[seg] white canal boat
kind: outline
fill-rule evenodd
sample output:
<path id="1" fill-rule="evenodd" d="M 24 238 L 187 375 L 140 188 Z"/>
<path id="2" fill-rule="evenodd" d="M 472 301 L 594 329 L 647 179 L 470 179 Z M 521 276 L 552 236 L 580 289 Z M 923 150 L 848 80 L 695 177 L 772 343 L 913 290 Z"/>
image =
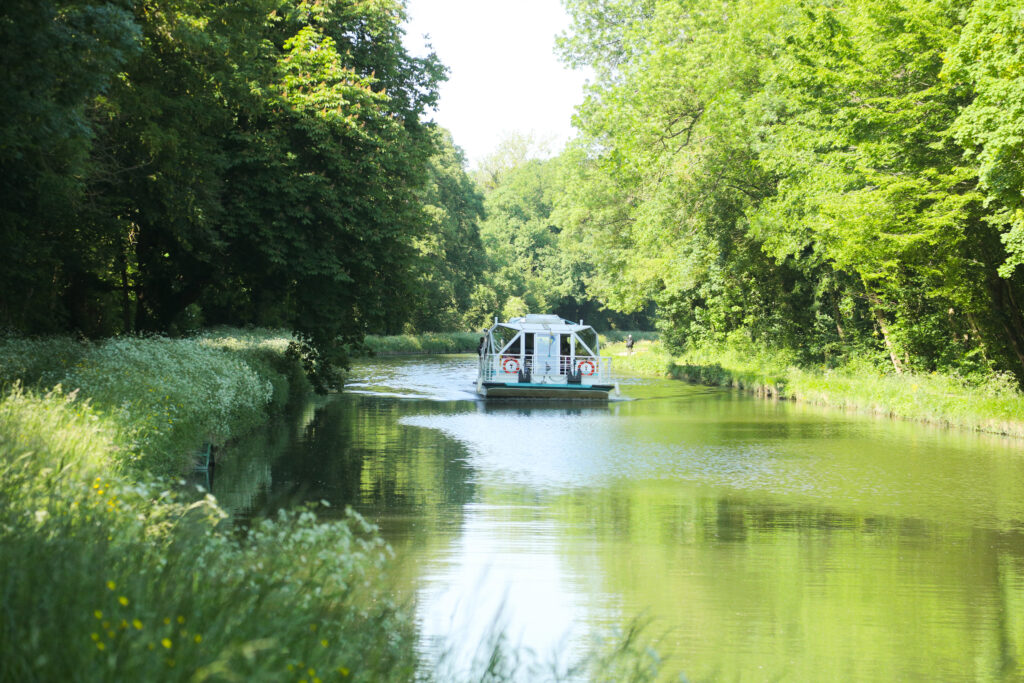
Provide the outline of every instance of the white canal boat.
<path id="1" fill-rule="evenodd" d="M 476 385 L 477 393 L 488 398 L 542 398 L 607 400 L 610 391 L 618 391 L 611 374 L 611 358 L 599 356 L 599 336 L 592 327 L 567 321 L 556 315 L 534 315 L 513 318 L 503 324 L 496 321 L 486 332 L 479 351 L 479 371 Z"/>

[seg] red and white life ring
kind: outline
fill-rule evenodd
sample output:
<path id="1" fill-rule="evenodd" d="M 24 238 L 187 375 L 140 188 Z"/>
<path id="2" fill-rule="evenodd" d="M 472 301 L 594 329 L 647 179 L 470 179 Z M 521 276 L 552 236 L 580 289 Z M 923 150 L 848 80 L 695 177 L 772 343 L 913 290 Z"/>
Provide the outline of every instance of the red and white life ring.
<path id="1" fill-rule="evenodd" d="M 512 374 L 517 373 L 519 369 L 519 361 L 513 357 L 504 357 L 501 362 L 502 369 L 505 373 Z"/>
<path id="2" fill-rule="evenodd" d="M 592 375 L 596 370 L 596 362 L 589 360 L 578 361 L 577 367 L 577 371 L 585 375 Z"/>

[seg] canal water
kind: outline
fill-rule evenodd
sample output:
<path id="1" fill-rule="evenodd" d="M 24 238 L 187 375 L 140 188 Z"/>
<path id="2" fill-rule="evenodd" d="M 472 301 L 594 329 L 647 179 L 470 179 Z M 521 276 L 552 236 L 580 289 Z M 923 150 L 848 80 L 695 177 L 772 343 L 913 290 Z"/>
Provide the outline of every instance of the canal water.
<path id="1" fill-rule="evenodd" d="M 758 681 L 1021 680 L 1024 676 L 1024 444 L 1017 441 L 748 397 L 737 392 L 664 380 L 623 378 L 621 399 L 604 404 L 523 402 L 484 403 L 472 394 L 475 356 L 436 356 L 369 360 L 357 364 L 345 392 L 309 405 L 298 416 L 238 445 L 223 458 L 211 487 L 222 503 L 241 519 L 305 501 L 328 501 L 328 516 L 351 506 L 378 526 L 395 551 L 398 580 L 416 607 L 425 652 L 443 655 L 452 672 L 464 672 L 500 635 L 506 647 L 548 671 L 563 672 L 595 642 L 638 619 L 664 659 L 663 671 L 700 680 Z"/>

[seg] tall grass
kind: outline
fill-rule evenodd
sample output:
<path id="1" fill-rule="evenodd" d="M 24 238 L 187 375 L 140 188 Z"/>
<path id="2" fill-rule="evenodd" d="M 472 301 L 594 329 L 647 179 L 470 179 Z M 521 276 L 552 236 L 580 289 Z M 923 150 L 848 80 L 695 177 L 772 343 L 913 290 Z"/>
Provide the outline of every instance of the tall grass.
<path id="1" fill-rule="evenodd" d="M 906 374 L 899 376 L 880 372 L 871 366 L 854 363 L 840 369 L 814 372 L 798 368 L 790 369 L 787 380 L 787 395 L 795 399 L 825 405 L 993 433 L 1024 437 L 1024 397 L 1011 375 L 997 374 L 985 377 L 966 377 L 938 374 Z"/>
<path id="2" fill-rule="evenodd" d="M 616 359 L 616 368 L 638 374 L 669 377 L 706 385 L 735 387 L 765 396 L 805 401 L 822 405 L 992 433 L 1024 437 L 1024 396 L 1013 377 L 1003 374 L 981 375 L 969 377 L 935 373 L 894 375 L 863 359 L 851 358 L 841 367 L 828 369 L 798 366 L 793 356 L 782 350 L 767 350 L 748 345 L 692 349 L 674 358 L 656 343 L 650 345 L 638 344 L 632 355 Z M 612 352 L 623 353 L 619 345 Z"/>
<path id="3" fill-rule="evenodd" d="M 42 396 L 16 390 L 0 402 L 0 656 L 0 681 L 87 680 L 366 680 L 408 680 L 414 672 L 414 628 L 407 609 L 397 603 L 381 575 L 389 556 L 385 545 L 358 516 L 350 515 L 347 523 L 318 524 L 311 512 L 285 515 L 260 522 L 241 535 L 222 523 L 224 515 L 210 498 L 188 503 L 166 489 L 111 473 L 111 453 L 117 450 L 121 427 L 115 418 L 80 399 L 57 393 Z"/>

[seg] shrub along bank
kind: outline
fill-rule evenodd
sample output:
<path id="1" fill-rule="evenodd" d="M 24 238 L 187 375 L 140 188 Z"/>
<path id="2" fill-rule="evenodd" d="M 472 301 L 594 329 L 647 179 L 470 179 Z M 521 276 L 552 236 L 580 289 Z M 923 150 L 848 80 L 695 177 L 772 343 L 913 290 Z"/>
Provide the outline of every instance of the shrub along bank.
<path id="1" fill-rule="evenodd" d="M 365 338 L 365 346 L 369 352 L 376 355 L 435 354 L 476 353 L 479 344 L 480 334 L 471 332 L 452 332 L 450 333 L 423 333 L 414 335 L 408 334 L 387 336 L 369 335 Z"/>
<path id="2" fill-rule="evenodd" d="M 206 441 L 218 445 L 263 423 L 271 413 L 282 411 L 291 396 L 310 391 L 300 364 L 289 352 L 290 339 L 278 332 L 228 330 L 185 339 L 123 337 L 97 342 L 81 342 L 69 338 L 29 339 L 8 337 L 0 339 L 0 383 L 9 387 L 16 383 L 43 393 L 60 386 L 63 394 L 89 400 L 96 414 L 104 416 L 116 430 L 110 464 L 159 475 L 176 474 L 190 466 L 192 453 Z"/>
<path id="3" fill-rule="evenodd" d="M 611 346 L 608 351 L 616 356 L 616 367 L 625 371 L 654 376 L 666 376 L 706 385 L 734 387 L 768 397 L 805 401 L 816 404 L 986 432 L 1024 437 L 1024 397 L 1011 376 L 1000 374 L 981 375 L 966 377 L 937 374 L 891 374 L 865 361 L 853 358 L 837 368 L 801 368 L 786 353 L 750 348 L 707 348 L 691 350 L 674 358 L 658 343 L 637 343 L 633 355 L 624 355 L 623 345 Z"/>
<path id="4" fill-rule="evenodd" d="M 257 522 L 241 533 L 223 522 L 224 514 L 210 497 L 194 503 L 153 480 L 148 473 L 180 469 L 182 458 L 201 439 L 225 440 L 258 422 L 302 386 L 296 361 L 287 357 L 288 340 L 271 334 L 233 333 L 186 339 L 120 339 L 92 344 L 63 339 L 39 340 L 4 339 L 0 346 L 4 380 L 21 380 L 32 389 L 9 388 L 0 402 L 0 601 L 0 681 L 61 680 L 410 680 L 415 669 L 414 626 L 407 609 L 397 604 L 382 574 L 389 556 L 386 546 L 357 515 L 342 523 L 318 524 L 310 511 Z"/>

